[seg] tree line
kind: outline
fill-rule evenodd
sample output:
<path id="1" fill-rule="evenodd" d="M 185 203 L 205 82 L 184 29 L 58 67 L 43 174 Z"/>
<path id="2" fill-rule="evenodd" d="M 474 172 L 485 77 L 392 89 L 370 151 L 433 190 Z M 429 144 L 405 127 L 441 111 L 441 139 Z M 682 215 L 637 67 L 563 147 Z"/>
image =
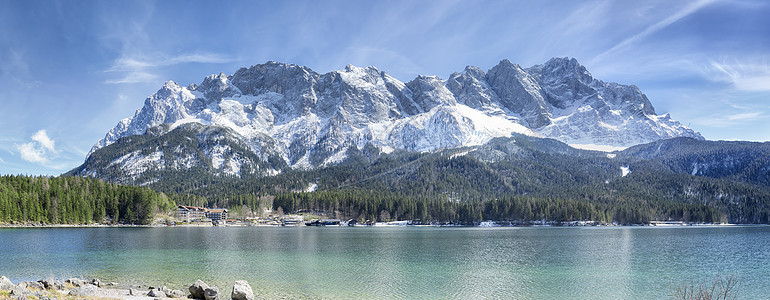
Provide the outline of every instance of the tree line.
<path id="1" fill-rule="evenodd" d="M 508 221 L 514 223 L 529 223 L 543 220 L 563 222 L 578 221 L 594 221 L 599 223 L 638 224 L 648 223 L 653 220 L 673 220 L 691 222 L 714 223 L 727 221 L 725 215 L 715 208 L 704 205 L 667 201 L 652 202 L 640 201 L 613 201 L 601 202 L 555 198 L 541 198 L 522 196 L 507 196 L 479 201 L 457 201 L 451 198 L 417 197 L 380 191 L 344 190 L 282 193 L 276 196 L 272 206 L 285 212 L 310 212 L 328 215 L 343 219 L 386 221 L 401 220 L 419 220 L 424 223 L 437 222 L 450 222 L 458 224 L 474 224 L 485 220 Z"/>
<path id="2" fill-rule="evenodd" d="M 176 201 L 186 201 L 188 196 L 167 195 L 147 188 L 119 185 L 105 182 L 95 179 L 73 176 L 48 177 L 42 176 L 19 176 L 7 175 L 0 177 L 0 223 L 74 224 L 90 224 L 94 223 L 115 224 L 147 224 L 151 222 L 156 213 L 164 213 L 175 206 Z"/>

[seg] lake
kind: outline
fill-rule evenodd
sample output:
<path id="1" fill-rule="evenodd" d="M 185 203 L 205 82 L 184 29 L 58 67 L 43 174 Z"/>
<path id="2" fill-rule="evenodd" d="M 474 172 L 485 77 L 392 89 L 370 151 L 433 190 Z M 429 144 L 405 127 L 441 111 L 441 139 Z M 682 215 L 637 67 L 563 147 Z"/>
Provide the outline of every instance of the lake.
<path id="1" fill-rule="evenodd" d="M 286 227 L 282 228 L 248 227 L 99 228 L 0 228 L 0 275 L 8 276 L 13 282 L 54 277 L 61 280 L 76 276 L 118 282 L 122 285 L 137 284 L 163 285 L 184 290 L 198 278 L 218 287 L 229 295 L 234 280 L 247 280 L 257 293 L 268 298 L 342 298 L 391 299 L 416 298 L 621 299 L 653 299 L 670 298 L 677 283 L 708 281 L 719 275 L 736 274 L 740 281 L 739 298 L 757 299 L 770 297 L 770 226 L 711 226 L 705 227 L 528 227 L 506 228 L 342 227 Z"/>

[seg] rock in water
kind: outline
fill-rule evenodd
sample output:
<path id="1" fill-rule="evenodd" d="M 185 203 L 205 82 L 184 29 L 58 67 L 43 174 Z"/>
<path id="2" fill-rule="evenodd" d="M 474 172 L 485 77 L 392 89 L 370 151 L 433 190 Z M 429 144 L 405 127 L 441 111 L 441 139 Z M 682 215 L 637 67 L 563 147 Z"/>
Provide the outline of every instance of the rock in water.
<path id="1" fill-rule="evenodd" d="M 205 299 L 208 300 L 219 300 L 220 298 L 219 294 L 219 290 L 217 287 L 213 286 L 212 287 L 206 288 L 204 291 Z"/>
<path id="2" fill-rule="evenodd" d="M 98 287 L 102 287 L 102 284 L 100 280 L 95 278 L 91 281 L 91 285 L 92 283 L 93 285 Z"/>
<path id="3" fill-rule="evenodd" d="M 237 300 L 254 300 L 254 296 L 253 291 L 251 287 L 246 280 L 239 280 L 234 283 L 232 294 L 232 299 Z"/>
<path id="4" fill-rule="evenodd" d="M 166 294 L 163 291 L 154 289 L 148 292 L 147 296 L 150 297 L 162 298 L 166 298 Z"/>
<path id="5" fill-rule="evenodd" d="M 189 287 L 189 291 L 193 299 L 205 299 L 205 290 L 210 287 L 207 284 L 201 280 L 197 280 L 194 284 Z"/>

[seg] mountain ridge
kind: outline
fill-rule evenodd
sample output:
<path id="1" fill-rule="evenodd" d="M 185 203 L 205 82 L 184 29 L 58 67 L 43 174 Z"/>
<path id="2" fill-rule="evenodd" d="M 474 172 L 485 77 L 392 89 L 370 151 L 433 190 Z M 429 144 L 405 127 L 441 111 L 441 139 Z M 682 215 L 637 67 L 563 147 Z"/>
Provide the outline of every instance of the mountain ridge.
<path id="1" fill-rule="evenodd" d="M 428 151 L 484 144 L 493 138 L 521 134 L 538 137 L 550 137 L 567 143 L 609 145 L 625 147 L 671 137 L 686 136 L 703 139 L 698 133 L 665 115 L 656 115 L 652 105 L 638 87 L 604 82 L 593 78 L 587 70 L 574 59 L 554 58 L 543 64 L 524 69 L 506 59 L 486 72 L 477 67 L 467 66 L 464 71 L 451 74 L 446 81 L 434 76 L 418 76 L 405 84 L 373 66 L 365 68 L 348 65 L 344 69 L 320 74 L 307 67 L 273 61 L 237 70 L 233 75 L 215 74 L 205 77 L 200 85 L 192 84 L 185 88 L 170 80 L 148 98 L 134 116 L 122 120 L 92 147 L 87 160 L 97 151 L 125 137 L 145 134 L 150 131 L 163 135 L 186 123 L 231 129 L 230 135 L 263 161 L 278 156 L 292 169 L 306 169 L 336 164 L 345 160 L 350 147 L 360 150 L 370 145 L 386 153 L 399 149 L 410 151 Z M 271 163 L 267 169 L 260 169 L 256 175 L 267 175 L 282 172 L 282 167 Z M 237 169 L 243 162 L 227 160 L 212 170 L 218 172 L 228 165 Z M 221 151 L 208 148 L 207 153 Z M 240 176 L 240 171 L 227 172 Z"/>

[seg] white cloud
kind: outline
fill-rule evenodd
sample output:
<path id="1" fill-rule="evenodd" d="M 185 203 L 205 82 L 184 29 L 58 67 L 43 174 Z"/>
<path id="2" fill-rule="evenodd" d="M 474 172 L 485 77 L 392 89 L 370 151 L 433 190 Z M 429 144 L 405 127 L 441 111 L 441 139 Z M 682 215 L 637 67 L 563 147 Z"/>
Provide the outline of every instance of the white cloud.
<path id="1" fill-rule="evenodd" d="M 20 154 L 22 159 L 29 162 L 45 164 L 49 161 L 47 155 L 56 153 L 57 152 L 54 146 L 55 142 L 47 136 L 46 130 L 42 129 L 34 134 L 31 138 L 34 141 L 15 146 Z"/>
<path id="2" fill-rule="evenodd" d="M 32 141 L 37 141 L 42 146 L 49 151 L 53 152 L 57 152 L 56 151 L 54 147 L 55 143 L 53 140 L 48 137 L 46 130 L 42 129 L 41 129 L 32 136 Z"/>
<path id="3" fill-rule="evenodd" d="M 34 142 L 22 144 L 17 146 L 17 148 L 20 153 L 22 159 L 30 162 L 37 163 L 44 163 L 48 161 L 44 156 L 46 150 L 38 146 Z"/>

